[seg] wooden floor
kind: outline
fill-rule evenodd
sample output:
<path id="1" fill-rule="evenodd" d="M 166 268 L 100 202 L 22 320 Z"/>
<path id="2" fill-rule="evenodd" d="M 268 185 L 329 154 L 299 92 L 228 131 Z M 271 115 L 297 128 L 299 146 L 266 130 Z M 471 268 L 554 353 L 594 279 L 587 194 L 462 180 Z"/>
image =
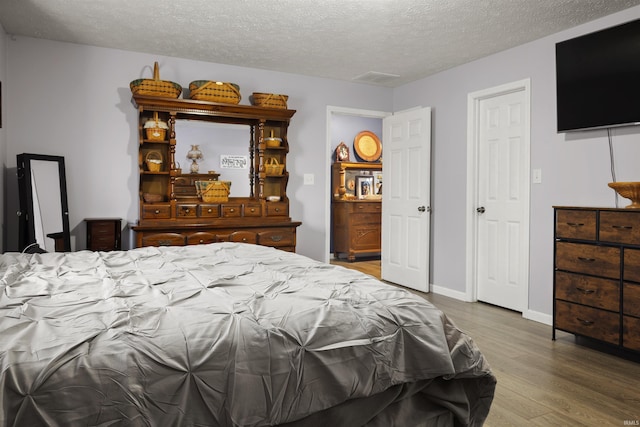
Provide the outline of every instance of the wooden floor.
<path id="1" fill-rule="evenodd" d="M 551 341 L 551 326 L 523 319 L 521 314 L 482 303 L 467 303 L 440 295 L 418 293 L 438 307 L 460 328 L 473 338 L 489 362 L 498 382 L 493 404 L 485 426 L 619 426 L 640 424 L 640 363 L 611 355 L 576 343 L 573 335 L 558 331 L 556 341 Z M 332 261 L 332 263 L 359 270 L 379 278 L 380 274 L 380 260 L 352 262 Z"/>

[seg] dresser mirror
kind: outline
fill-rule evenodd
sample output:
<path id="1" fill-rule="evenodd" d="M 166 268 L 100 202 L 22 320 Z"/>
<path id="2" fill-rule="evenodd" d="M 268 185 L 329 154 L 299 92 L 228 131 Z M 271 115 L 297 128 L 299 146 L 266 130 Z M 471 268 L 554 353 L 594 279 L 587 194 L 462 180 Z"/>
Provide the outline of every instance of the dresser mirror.
<path id="1" fill-rule="evenodd" d="M 64 157 L 38 154 L 18 154 L 17 159 L 17 169 L 20 205 L 19 218 L 19 250 L 27 252 L 36 252 L 40 251 L 53 252 L 67 252 L 71 250 L 69 220 Z"/>
<path id="2" fill-rule="evenodd" d="M 251 137 L 250 127 L 227 124 L 193 120 L 176 120 L 175 128 L 176 136 L 176 148 L 175 159 L 180 165 L 183 174 L 190 174 L 191 160 L 187 159 L 187 154 L 193 145 L 198 145 L 202 155 L 202 159 L 197 161 L 200 174 L 206 174 L 210 171 L 220 174 L 218 179 L 232 182 L 230 197 L 248 197 L 250 193 L 250 154 L 247 148 Z M 221 166 L 221 154 L 237 162 L 228 162 L 229 167 Z"/>

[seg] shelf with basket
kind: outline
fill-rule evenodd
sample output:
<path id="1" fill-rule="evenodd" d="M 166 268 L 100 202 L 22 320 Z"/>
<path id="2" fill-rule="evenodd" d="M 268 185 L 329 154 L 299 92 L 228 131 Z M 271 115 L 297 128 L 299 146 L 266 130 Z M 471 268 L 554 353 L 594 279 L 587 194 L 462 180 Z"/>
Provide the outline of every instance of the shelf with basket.
<path id="1" fill-rule="evenodd" d="M 133 102 L 139 112 L 140 127 L 139 146 L 140 196 L 140 220 L 133 228 L 136 232 L 136 246 L 143 246 L 164 244 L 192 244 L 231 240 L 242 234 L 250 242 L 268 245 L 295 252 L 295 234 L 300 222 L 292 221 L 289 215 L 287 156 L 289 152 L 287 133 L 290 119 L 296 111 L 284 109 L 221 103 L 199 100 L 175 99 L 133 95 Z M 224 180 L 229 171 L 191 174 L 183 173 L 176 161 L 176 147 L 202 142 L 192 142 L 179 124 L 197 122 L 217 123 L 247 129 L 249 150 L 248 163 L 248 189 L 244 189 L 244 182 Z M 144 123 L 157 121 L 167 123 L 164 135 L 149 136 Z M 231 187 L 239 194 L 247 190 L 248 196 L 232 197 Z M 210 140 L 220 139 L 212 129 Z M 202 148 L 205 153 L 219 150 L 206 151 L 206 145 Z"/>

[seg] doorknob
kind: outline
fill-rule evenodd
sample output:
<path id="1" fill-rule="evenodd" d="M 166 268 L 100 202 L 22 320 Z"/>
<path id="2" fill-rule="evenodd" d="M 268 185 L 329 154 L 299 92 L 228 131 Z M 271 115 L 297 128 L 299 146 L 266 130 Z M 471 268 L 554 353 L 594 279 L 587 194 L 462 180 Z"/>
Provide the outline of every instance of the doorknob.
<path id="1" fill-rule="evenodd" d="M 420 206 L 419 208 L 418 206 L 418 211 L 421 212 L 425 212 L 426 210 L 425 206 Z"/>
<path id="2" fill-rule="evenodd" d="M 478 213 L 483 214 L 485 211 L 485 207 L 478 207 L 476 210 Z"/>

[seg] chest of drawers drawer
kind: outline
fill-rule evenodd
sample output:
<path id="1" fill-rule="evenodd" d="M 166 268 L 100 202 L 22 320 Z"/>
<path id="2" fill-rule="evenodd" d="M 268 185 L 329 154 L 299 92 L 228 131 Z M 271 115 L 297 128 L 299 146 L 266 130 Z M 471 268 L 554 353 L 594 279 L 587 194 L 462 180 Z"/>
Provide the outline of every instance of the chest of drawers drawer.
<path id="1" fill-rule="evenodd" d="M 556 242 L 556 268 L 567 271 L 617 279 L 620 278 L 620 249 L 616 247 L 602 246 L 577 243 L 567 242 Z"/>
<path id="2" fill-rule="evenodd" d="M 620 340 L 619 327 L 620 329 L 620 314 L 568 302 L 556 300 L 556 327 L 566 331 L 590 337 L 613 344 L 619 344 Z"/>
<path id="3" fill-rule="evenodd" d="M 618 312 L 620 308 L 620 292 L 619 281 L 588 276 L 560 271 L 556 271 L 555 275 L 556 283 L 556 298 L 589 306 Z"/>
<path id="4" fill-rule="evenodd" d="M 640 214 L 633 212 L 604 211 L 600 213 L 599 222 L 599 240 L 603 242 L 607 242 L 628 244 L 632 244 L 640 242 Z"/>
<path id="5" fill-rule="evenodd" d="M 558 209 L 556 213 L 556 236 L 560 238 L 586 240 L 595 240 L 596 236 L 596 211 L 588 211 L 564 209 Z"/>

